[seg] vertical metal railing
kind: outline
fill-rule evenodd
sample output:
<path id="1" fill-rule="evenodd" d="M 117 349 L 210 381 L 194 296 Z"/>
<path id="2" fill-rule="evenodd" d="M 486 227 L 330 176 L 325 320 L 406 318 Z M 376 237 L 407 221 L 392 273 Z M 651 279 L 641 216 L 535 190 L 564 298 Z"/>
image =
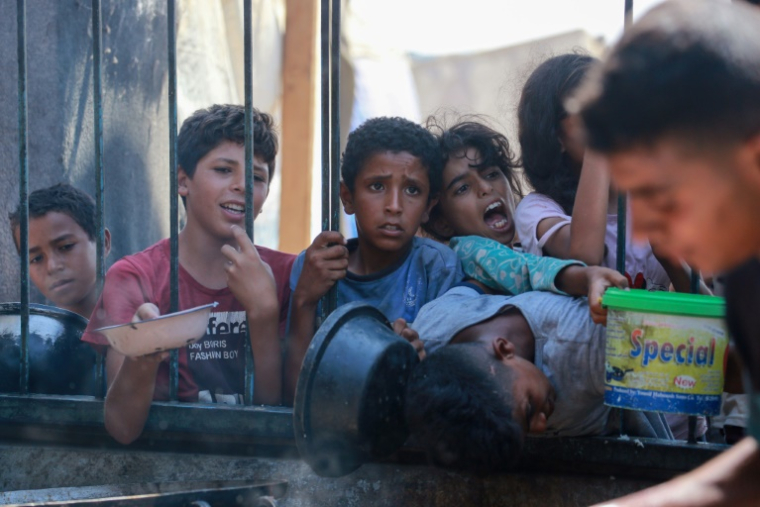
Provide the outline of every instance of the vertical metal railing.
<path id="1" fill-rule="evenodd" d="M 245 116 L 245 223 L 246 231 L 252 242 L 254 241 L 254 197 L 253 193 L 254 135 L 253 100 L 253 87 L 252 74 L 253 70 L 252 39 L 252 7 L 251 0 L 244 0 L 244 84 Z M 254 366 L 250 339 L 251 327 L 247 324 L 244 342 L 245 368 L 244 379 L 244 405 L 252 405 L 254 389 Z"/>
<path id="2" fill-rule="evenodd" d="M 18 119 L 19 153 L 19 197 L 20 211 L 19 222 L 20 236 L 19 240 L 20 256 L 20 314 L 21 327 L 20 346 L 20 367 L 19 388 L 21 394 L 27 394 L 29 387 L 29 354 L 28 350 L 29 340 L 29 262 L 28 229 L 29 225 L 28 214 L 28 132 L 27 109 L 27 74 L 26 65 L 27 61 L 26 44 L 26 0 L 17 0 L 17 46 L 18 68 Z"/>
<path id="3" fill-rule="evenodd" d="M 94 142 L 96 181 L 95 188 L 97 241 L 96 248 L 96 289 L 98 294 L 102 292 L 105 274 L 105 254 L 104 249 L 105 241 L 104 198 L 105 177 L 104 173 L 103 154 L 104 150 L 103 133 L 102 54 L 102 21 L 101 0 L 92 0 L 92 30 L 93 82 Z M 96 354 L 96 397 L 103 397 L 105 393 L 104 372 L 104 357 L 100 354 Z"/>
<path id="4" fill-rule="evenodd" d="M 177 77 L 176 54 L 176 0 L 167 0 L 167 30 L 168 62 L 169 136 L 170 194 L 169 198 L 170 206 L 170 312 L 175 312 L 179 310 L 179 284 L 178 237 L 179 233 L 178 220 L 178 206 L 177 143 Z M 179 366 L 179 350 L 175 349 L 171 351 L 170 360 L 169 378 L 170 390 L 170 400 L 174 401 L 178 400 Z"/>
<path id="5" fill-rule="evenodd" d="M 322 231 L 340 231 L 340 212 L 339 193 L 340 171 L 340 21 L 341 14 L 340 0 L 321 0 L 320 44 L 321 86 L 321 112 L 322 216 Z M 337 284 L 335 284 L 322 299 L 320 315 L 317 324 L 321 325 L 328 315 L 337 308 Z"/>
<path id="6" fill-rule="evenodd" d="M 626 257 L 627 235 L 627 198 L 626 194 L 622 192 L 618 194 L 617 205 L 617 237 L 616 270 L 624 276 L 626 272 L 625 265 Z M 633 0 L 625 0 L 624 13 L 624 30 L 626 30 L 631 26 L 633 18 Z M 620 435 L 625 435 L 625 427 L 623 413 L 624 409 L 620 409 L 621 413 L 619 428 Z"/>

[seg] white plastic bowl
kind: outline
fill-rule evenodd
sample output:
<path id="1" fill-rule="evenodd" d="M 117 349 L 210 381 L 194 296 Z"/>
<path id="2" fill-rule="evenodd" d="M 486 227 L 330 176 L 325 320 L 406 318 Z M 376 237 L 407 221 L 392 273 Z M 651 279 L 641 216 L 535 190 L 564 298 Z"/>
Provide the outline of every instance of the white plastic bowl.
<path id="1" fill-rule="evenodd" d="M 100 328 L 94 331 L 105 335 L 111 346 L 117 351 L 125 356 L 136 357 L 186 346 L 199 340 L 205 334 L 211 309 L 219 305 L 215 302 L 209 304 L 143 321 Z"/>

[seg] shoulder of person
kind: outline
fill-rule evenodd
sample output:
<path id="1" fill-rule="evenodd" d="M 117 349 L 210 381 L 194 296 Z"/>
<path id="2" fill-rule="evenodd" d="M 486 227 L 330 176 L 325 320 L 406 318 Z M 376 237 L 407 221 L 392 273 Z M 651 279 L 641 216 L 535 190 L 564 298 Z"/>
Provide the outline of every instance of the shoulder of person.
<path id="1" fill-rule="evenodd" d="M 417 251 L 416 255 L 423 258 L 426 262 L 431 261 L 435 263 L 442 263 L 446 265 L 455 265 L 458 261 L 456 254 L 449 246 L 434 240 L 427 238 L 415 236 L 413 248 Z"/>
<path id="2" fill-rule="evenodd" d="M 523 198 L 518 205 L 516 209 L 516 213 L 524 213 L 533 210 L 546 210 L 557 211 L 563 215 L 565 215 L 565 213 L 561 206 L 556 201 L 545 195 L 537 192 L 532 192 Z"/>
<path id="3" fill-rule="evenodd" d="M 164 274 L 168 275 L 171 255 L 169 241 L 168 239 L 163 239 L 139 252 L 125 256 L 116 261 L 109 269 L 105 279 L 117 277 L 124 274 L 143 274 L 150 277 L 159 277 Z"/>

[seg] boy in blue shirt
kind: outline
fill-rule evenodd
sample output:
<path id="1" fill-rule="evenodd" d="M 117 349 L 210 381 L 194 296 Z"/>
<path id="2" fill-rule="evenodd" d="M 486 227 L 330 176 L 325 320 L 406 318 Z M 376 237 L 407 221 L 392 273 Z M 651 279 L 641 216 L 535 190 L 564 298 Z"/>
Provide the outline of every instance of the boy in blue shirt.
<path id="1" fill-rule="evenodd" d="M 338 306 L 353 301 L 364 301 L 378 308 L 394 325 L 395 330 L 409 339 L 412 332 L 405 324 L 412 322 L 423 305 L 441 295 L 464 277 L 456 256 L 448 247 L 434 241 L 416 236 L 419 227 L 428 220 L 430 209 L 435 205 L 440 187 L 442 166 L 435 137 L 421 126 L 401 118 L 380 117 L 369 120 L 349 135 L 341 166 L 342 181 L 340 194 L 346 213 L 355 215 L 358 237 L 346 241 L 339 232 L 322 232 L 307 250 L 300 254 L 293 265 L 290 284 L 293 291 L 289 320 L 290 340 L 286 362 L 286 391 L 294 391 L 301 362 L 314 332 L 315 318 L 320 298 L 338 282 Z"/>

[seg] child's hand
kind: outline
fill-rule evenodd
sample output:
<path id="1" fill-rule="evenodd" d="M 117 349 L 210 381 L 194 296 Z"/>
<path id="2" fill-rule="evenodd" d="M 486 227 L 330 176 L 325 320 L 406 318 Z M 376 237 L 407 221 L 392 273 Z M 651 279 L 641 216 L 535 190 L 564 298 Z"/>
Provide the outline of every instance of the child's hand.
<path id="1" fill-rule="evenodd" d="M 317 236 L 306 251 L 302 271 L 293 295 L 294 299 L 306 305 L 316 305 L 321 297 L 339 280 L 346 276 L 348 264 L 348 251 L 345 246 L 346 242 L 342 235 L 335 231 L 324 231 Z"/>
<path id="2" fill-rule="evenodd" d="M 138 307 L 131 321 L 133 323 L 156 318 L 160 316 L 160 311 L 156 305 L 152 303 L 144 303 Z M 168 351 L 161 351 L 137 357 L 133 357 L 125 356 L 128 360 L 141 363 L 145 365 L 152 363 L 159 363 L 168 358 L 171 353 Z"/>
<path id="3" fill-rule="evenodd" d="M 588 298 L 591 316 L 593 321 L 598 324 L 606 325 L 607 315 L 607 309 L 602 307 L 602 296 L 609 287 L 627 288 L 628 284 L 627 279 L 622 275 L 616 271 L 608 268 L 593 266 L 587 268 L 588 284 L 589 291 Z"/>
<path id="4" fill-rule="evenodd" d="M 227 283 L 232 293 L 245 309 L 249 318 L 279 312 L 276 286 L 270 266 L 261 259 L 255 247 L 243 229 L 237 226 L 232 226 L 232 232 L 238 244 L 238 250 L 230 245 L 223 245 L 221 252 L 228 260 L 225 268 L 227 275 Z"/>
<path id="5" fill-rule="evenodd" d="M 424 348 L 424 344 L 420 339 L 418 333 L 413 329 L 409 327 L 404 318 L 398 318 L 393 323 L 393 329 L 396 334 L 405 339 L 412 345 L 417 353 L 420 360 L 421 361 L 425 359 L 426 355 Z"/>

